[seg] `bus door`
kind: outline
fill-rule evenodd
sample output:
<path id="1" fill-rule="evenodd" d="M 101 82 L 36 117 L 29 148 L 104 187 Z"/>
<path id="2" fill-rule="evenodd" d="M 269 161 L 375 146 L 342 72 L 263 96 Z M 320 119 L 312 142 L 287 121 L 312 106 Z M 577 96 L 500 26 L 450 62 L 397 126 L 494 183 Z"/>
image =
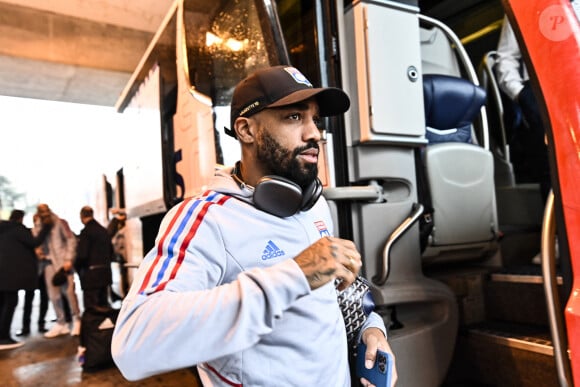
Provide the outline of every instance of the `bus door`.
<path id="1" fill-rule="evenodd" d="M 572 283 L 564 286 L 569 299 L 561 301 L 565 308 L 561 310 L 557 293 L 550 286 L 545 286 L 554 352 L 560 386 L 580 385 L 580 343 L 579 338 L 578 275 L 580 268 L 580 245 L 577 237 L 580 233 L 580 197 L 575 186 L 579 178 L 580 164 L 578 154 L 578 140 L 580 128 L 580 72 L 577 65 L 580 59 L 580 26 L 578 17 L 569 1 L 557 1 L 535 0 L 522 4 L 516 1 L 503 1 L 506 12 L 520 45 L 526 65 L 530 72 L 530 79 L 536 90 L 542 90 L 538 99 L 545 125 L 549 152 L 553 197 L 546 205 L 546 214 L 555 213 L 552 227 L 545 227 L 551 220 L 545 218 L 542 239 L 542 261 L 545 283 L 550 285 L 554 263 L 554 232 L 558 237 L 560 266 L 563 266 L 563 276 L 566 283 L 566 270 L 572 272 Z M 561 311 L 565 310 L 565 325 L 561 319 Z"/>

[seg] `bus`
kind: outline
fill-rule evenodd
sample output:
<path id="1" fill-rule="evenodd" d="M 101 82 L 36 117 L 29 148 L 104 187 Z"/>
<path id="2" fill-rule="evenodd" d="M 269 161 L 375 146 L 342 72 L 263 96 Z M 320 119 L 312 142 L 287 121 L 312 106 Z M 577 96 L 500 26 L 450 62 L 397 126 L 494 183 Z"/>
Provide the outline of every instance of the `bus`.
<path id="1" fill-rule="evenodd" d="M 135 268 L 153 244 L 162 216 L 174 205 L 201 190 L 217 167 L 233 164 L 240 156 L 236 141 L 223 133 L 229 125 L 229 105 L 235 84 L 258 67 L 286 64 L 299 68 L 316 85 L 342 87 L 351 97 L 351 109 L 343 116 L 324 119 L 320 177 L 335 220 L 338 236 L 354 240 L 364 258 L 361 274 L 369 280 L 377 312 L 384 318 L 396 360 L 399 386 L 569 386 L 580 379 L 576 282 L 573 269 L 580 270 L 580 247 L 575 236 L 580 235 L 580 196 L 574 190 L 580 171 L 578 146 L 580 113 L 579 24 L 568 0 L 480 0 L 460 1 L 412 0 L 214 0 L 175 0 L 117 102 L 116 109 L 130 118 L 124 162 L 109 178 L 109 205 L 124 207 L 128 216 L 125 233 L 128 267 Z M 545 124 L 552 189 L 546 204 L 541 201 L 538 182 L 519 176 L 512 154 L 506 108 L 495 79 L 494 66 L 495 53 L 504 14 L 515 30 Z M 468 141 L 450 140 L 443 135 L 461 131 L 467 135 Z M 540 264 L 531 258 L 541 251 Z M 445 127 L 436 128 L 443 121 L 452 121 Z"/>

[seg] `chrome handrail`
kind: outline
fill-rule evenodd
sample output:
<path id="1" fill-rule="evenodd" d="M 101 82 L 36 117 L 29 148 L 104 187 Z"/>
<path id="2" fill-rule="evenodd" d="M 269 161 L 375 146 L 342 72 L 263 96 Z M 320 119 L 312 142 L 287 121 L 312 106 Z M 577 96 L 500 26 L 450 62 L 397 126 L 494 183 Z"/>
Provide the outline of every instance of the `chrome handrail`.
<path id="1" fill-rule="evenodd" d="M 507 131 L 505 127 L 505 114 L 500 92 L 499 86 L 495 77 L 493 68 L 497 60 L 498 55 L 496 51 L 490 51 L 484 55 L 481 63 L 480 70 L 482 81 L 482 87 L 492 94 L 493 99 L 500 118 L 499 121 L 501 132 L 503 159 L 507 162 L 511 162 L 511 157 L 509 151 L 509 147 L 507 137 L 506 135 Z"/>
<path id="2" fill-rule="evenodd" d="M 404 233 L 410 229 L 412 225 L 416 222 L 423 213 L 424 209 L 423 205 L 415 203 L 409 216 L 403 220 L 403 222 L 392 232 L 387 241 L 384 247 L 381 268 L 381 272 L 373 277 L 373 282 L 380 286 L 384 285 L 388 278 L 390 270 L 390 257 L 391 249 L 394 244 Z"/>
<path id="3" fill-rule="evenodd" d="M 555 260 L 555 228 L 554 195 L 551 190 L 546 202 L 542 227 L 541 250 L 542 273 L 550 327 L 554 350 L 554 357 L 560 386 L 565 387 L 572 386 L 571 370 L 569 361 L 565 331 L 558 294 L 556 269 Z"/>

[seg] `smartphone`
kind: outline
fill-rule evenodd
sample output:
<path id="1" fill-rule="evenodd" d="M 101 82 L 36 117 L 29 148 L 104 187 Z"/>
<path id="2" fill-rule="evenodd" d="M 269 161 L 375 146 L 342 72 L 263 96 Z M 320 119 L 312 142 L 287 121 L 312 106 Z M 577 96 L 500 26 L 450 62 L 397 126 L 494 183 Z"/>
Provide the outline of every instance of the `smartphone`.
<path id="1" fill-rule="evenodd" d="M 378 350 L 375 362 L 373 368 L 369 369 L 365 368 L 365 359 L 366 345 L 361 342 L 357 347 L 356 367 L 357 377 L 363 377 L 373 384 L 377 387 L 390 387 L 391 383 L 391 376 L 393 364 L 393 359 L 391 354 L 380 350 Z"/>

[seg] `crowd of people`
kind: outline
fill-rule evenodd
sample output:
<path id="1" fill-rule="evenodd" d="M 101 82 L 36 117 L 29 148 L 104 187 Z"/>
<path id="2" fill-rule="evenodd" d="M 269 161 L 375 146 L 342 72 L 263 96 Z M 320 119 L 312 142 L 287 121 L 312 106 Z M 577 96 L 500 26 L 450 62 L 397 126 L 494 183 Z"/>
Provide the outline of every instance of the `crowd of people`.
<path id="1" fill-rule="evenodd" d="M 21 329 L 16 332 L 16 336 L 25 337 L 31 334 L 33 303 L 37 290 L 40 298 L 36 331 L 48 339 L 64 335 L 79 336 L 81 331 L 81 304 L 78 299 L 75 279 L 77 275 L 81 286 L 83 311 L 92 308 L 111 308 L 111 302 L 121 297 L 113 294 L 111 286 L 112 282 L 111 261 L 117 259 L 113 245 L 115 234 L 110 235 L 106 228 L 96 221 L 91 207 L 85 206 L 80 209 L 80 219 L 84 227 L 78 236 L 72 231 L 67 221 L 54 213 L 47 204 L 43 203 L 37 206 L 33 219 L 33 227 L 29 228 L 23 224 L 25 212 L 16 208 L 12 211 L 8 220 L 0 222 L 0 350 L 14 349 L 23 346 L 25 342 L 14 339 L 11 333 L 13 319 L 19 299 L 18 291 L 24 290 L 24 299 Z M 48 328 L 46 320 L 50 303 L 55 313 L 54 323 Z"/>

